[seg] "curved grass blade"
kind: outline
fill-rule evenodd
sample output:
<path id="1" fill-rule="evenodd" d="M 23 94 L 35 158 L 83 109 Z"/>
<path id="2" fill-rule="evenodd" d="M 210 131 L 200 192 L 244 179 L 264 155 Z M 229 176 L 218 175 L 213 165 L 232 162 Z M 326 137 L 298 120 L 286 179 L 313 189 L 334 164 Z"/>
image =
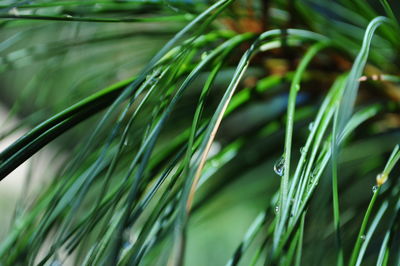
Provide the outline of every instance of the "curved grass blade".
<path id="1" fill-rule="evenodd" d="M 284 156 L 283 154 L 284 162 L 283 175 L 281 183 L 279 207 L 282 211 L 277 214 L 277 227 L 274 233 L 274 248 L 277 248 L 280 237 L 288 215 L 289 200 L 288 202 L 289 190 L 289 178 L 290 174 L 291 152 L 292 140 L 294 117 L 296 101 L 297 94 L 300 89 L 300 83 L 307 66 L 311 61 L 314 56 L 321 50 L 327 46 L 326 42 L 318 43 L 311 47 L 304 56 L 299 65 L 294 75 L 290 88 L 287 111 L 287 117 L 285 134 L 285 139 Z"/>
<path id="2" fill-rule="evenodd" d="M 378 26 L 387 21 L 387 17 L 378 17 L 371 21 L 366 30 L 362 46 L 360 51 L 356 58 L 352 68 L 347 79 L 341 102 L 339 103 L 334 122 L 332 144 L 332 182 L 333 204 L 334 222 L 336 233 L 338 248 L 338 258 L 337 265 L 343 265 L 343 251 L 340 233 L 340 215 L 339 204 L 338 185 L 337 160 L 339 151 L 339 140 L 342 136 L 346 122 L 350 117 L 353 110 L 358 90 L 359 83 L 359 79 L 367 61 L 371 42 L 374 33 Z"/>

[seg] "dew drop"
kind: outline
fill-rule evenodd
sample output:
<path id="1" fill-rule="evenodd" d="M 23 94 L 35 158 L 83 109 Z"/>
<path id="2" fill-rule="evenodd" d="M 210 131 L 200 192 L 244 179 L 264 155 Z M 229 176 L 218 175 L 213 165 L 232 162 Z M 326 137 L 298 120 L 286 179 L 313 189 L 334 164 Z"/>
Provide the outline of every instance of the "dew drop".
<path id="1" fill-rule="evenodd" d="M 285 160 L 283 156 L 275 163 L 274 167 L 274 171 L 277 175 L 282 176 L 284 175 L 284 168 Z"/>
<path id="2" fill-rule="evenodd" d="M 123 248 L 126 249 L 130 247 L 132 245 L 130 241 L 125 241 L 123 245 Z"/>
<path id="3" fill-rule="evenodd" d="M 378 186 L 376 185 L 375 184 L 372 188 L 372 192 L 374 193 L 378 190 Z"/>
<path id="4" fill-rule="evenodd" d="M 314 178 L 318 175 L 319 169 L 317 168 L 313 170 L 311 174 L 311 177 Z"/>
<path id="5" fill-rule="evenodd" d="M 276 205 L 274 210 L 276 215 L 277 214 L 279 213 L 279 207 L 280 206 Z"/>
<path id="6" fill-rule="evenodd" d="M 311 122 L 308 126 L 308 130 L 311 131 L 312 131 L 314 126 L 314 122 Z"/>
<path id="7" fill-rule="evenodd" d="M 366 237 L 365 235 L 361 235 L 360 238 L 362 241 L 365 241 Z"/>
<path id="8" fill-rule="evenodd" d="M 124 146 L 128 146 L 129 143 L 128 138 L 125 138 L 124 142 Z"/>

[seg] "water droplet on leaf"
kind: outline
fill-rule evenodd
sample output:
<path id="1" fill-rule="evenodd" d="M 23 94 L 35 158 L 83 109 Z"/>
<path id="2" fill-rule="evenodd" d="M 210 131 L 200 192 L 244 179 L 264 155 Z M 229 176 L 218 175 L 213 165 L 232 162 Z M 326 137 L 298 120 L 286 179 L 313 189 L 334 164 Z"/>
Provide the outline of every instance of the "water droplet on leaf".
<path id="1" fill-rule="evenodd" d="M 276 205 L 274 210 L 276 215 L 277 214 L 279 213 L 279 207 L 280 206 Z"/>
<path id="2" fill-rule="evenodd" d="M 365 235 L 361 235 L 360 238 L 363 242 L 366 238 L 366 236 Z"/>
<path id="3" fill-rule="evenodd" d="M 314 126 L 314 122 L 311 122 L 308 126 L 308 130 L 311 131 L 312 131 Z"/>
<path id="4" fill-rule="evenodd" d="M 205 59 L 208 55 L 208 53 L 207 52 L 203 52 L 201 55 L 201 60 L 205 60 Z"/>
<path id="5" fill-rule="evenodd" d="M 274 167 L 274 171 L 277 175 L 282 176 L 284 175 L 284 168 L 285 160 L 283 156 L 275 163 Z"/>
<path id="6" fill-rule="evenodd" d="M 311 177 L 314 178 L 318 175 L 319 169 L 318 168 L 314 169 L 311 173 Z"/>
<path id="7" fill-rule="evenodd" d="M 125 249 L 128 248 L 132 245 L 130 241 L 125 241 L 123 245 L 124 250 Z"/>
<path id="8" fill-rule="evenodd" d="M 378 190 L 378 186 L 376 185 L 375 184 L 372 188 L 372 192 L 374 193 Z"/>

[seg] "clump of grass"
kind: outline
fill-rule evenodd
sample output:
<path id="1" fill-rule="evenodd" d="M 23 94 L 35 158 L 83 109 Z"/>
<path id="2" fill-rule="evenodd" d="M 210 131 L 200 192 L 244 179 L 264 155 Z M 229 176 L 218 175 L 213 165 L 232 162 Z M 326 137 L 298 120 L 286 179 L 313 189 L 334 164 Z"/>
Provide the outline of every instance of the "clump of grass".
<path id="1" fill-rule="evenodd" d="M 399 185 L 396 164 L 400 157 L 398 145 L 399 127 L 398 58 L 394 56 L 399 47 L 399 25 L 394 10 L 387 1 L 380 1 L 380 7 L 361 1 L 268 1 L 122 1 L 39 1 L 27 2 L 9 1 L 0 7 L 0 17 L 4 39 L 1 45 L 1 78 L 8 89 L 3 91 L 9 100 L 10 114 L 25 117 L 18 126 L 3 134 L 3 138 L 23 125 L 32 129 L 0 153 L 0 176 L 2 180 L 20 165 L 52 143 L 67 159 L 49 184 L 39 191 L 25 211 L 18 214 L 0 247 L 1 265 L 29 264 L 48 265 L 63 263 L 86 265 L 197 265 L 226 263 L 230 265 L 306 265 L 319 263 L 359 265 L 363 263 L 392 264 L 398 260 L 398 246 L 394 236 L 398 233 Z M 218 237 L 202 240 L 202 225 Z M 228 213 L 236 207 L 240 210 L 234 215 Z M 17 76 L 30 77 L 27 82 Z M 209 255 L 212 261 L 201 261 Z"/>

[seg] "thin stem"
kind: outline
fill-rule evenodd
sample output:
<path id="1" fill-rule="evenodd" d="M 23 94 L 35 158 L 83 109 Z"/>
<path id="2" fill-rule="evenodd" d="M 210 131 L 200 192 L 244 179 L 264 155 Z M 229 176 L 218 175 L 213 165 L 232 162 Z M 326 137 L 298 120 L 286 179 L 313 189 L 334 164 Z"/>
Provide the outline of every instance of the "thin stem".
<path id="1" fill-rule="evenodd" d="M 370 202 L 364 217 L 362 223 L 356 242 L 351 258 L 349 265 L 353 266 L 356 264 L 358 256 L 361 246 L 365 232 L 366 227 L 368 223 L 369 219 L 370 216 L 376 200 L 379 194 L 381 187 L 379 186 L 376 191 L 375 190 L 372 198 Z"/>

